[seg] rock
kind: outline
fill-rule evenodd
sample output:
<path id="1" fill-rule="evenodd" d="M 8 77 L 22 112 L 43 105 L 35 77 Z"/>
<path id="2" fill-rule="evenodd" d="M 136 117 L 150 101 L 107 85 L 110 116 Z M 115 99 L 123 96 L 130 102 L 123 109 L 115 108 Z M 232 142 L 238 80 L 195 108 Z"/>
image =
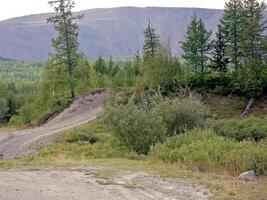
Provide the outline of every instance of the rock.
<path id="1" fill-rule="evenodd" d="M 256 181 L 257 179 L 256 173 L 253 171 L 248 171 L 246 172 L 245 172 L 239 175 L 238 179 L 241 180 L 243 180 L 249 182 Z"/>

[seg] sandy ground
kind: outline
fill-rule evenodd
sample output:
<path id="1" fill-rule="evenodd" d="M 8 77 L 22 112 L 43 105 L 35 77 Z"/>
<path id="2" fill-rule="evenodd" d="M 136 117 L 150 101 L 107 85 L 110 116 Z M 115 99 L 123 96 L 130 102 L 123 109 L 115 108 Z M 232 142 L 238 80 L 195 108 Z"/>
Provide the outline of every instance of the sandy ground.
<path id="1" fill-rule="evenodd" d="M 111 173 L 101 169 L 94 168 L 90 169 L 74 169 L 68 170 L 64 169 L 35 171 L 0 171 L 0 200 L 198 200 L 207 199 L 211 196 L 204 187 L 191 185 L 182 180 L 166 178 L 161 178 L 155 175 L 140 172 L 122 171 L 114 173 L 114 172 Z"/>
<path id="2" fill-rule="evenodd" d="M 49 145 L 57 135 L 67 130 L 79 125 L 83 124 L 96 118 L 103 110 L 102 106 L 109 94 L 108 92 L 103 90 L 91 93 L 88 93 L 76 99 L 72 105 L 67 109 L 57 116 L 51 120 L 45 125 L 41 127 L 37 128 L 17 131 L 7 132 L 0 132 L 0 159 L 13 159 L 29 153 L 35 153 L 39 149 L 44 146 Z"/>

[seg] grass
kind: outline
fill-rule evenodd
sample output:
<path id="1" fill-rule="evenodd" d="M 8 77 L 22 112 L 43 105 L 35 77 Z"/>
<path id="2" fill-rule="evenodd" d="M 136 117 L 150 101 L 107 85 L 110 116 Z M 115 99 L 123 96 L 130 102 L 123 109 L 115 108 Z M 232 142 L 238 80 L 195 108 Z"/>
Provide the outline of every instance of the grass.
<path id="1" fill-rule="evenodd" d="M 0 161 L 0 169 L 12 169 L 31 170 L 54 169 L 56 168 L 68 170 L 72 168 L 77 170 L 76 166 L 80 169 L 90 166 L 102 166 L 108 171 L 86 174 L 89 176 L 100 177 L 102 181 L 98 184 L 110 185 L 117 184 L 109 178 L 113 173 L 121 170 L 126 171 L 143 171 L 152 174 L 157 174 L 163 177 L 177 178 L 188 181 L 194 185 L 205 185 L 214 195 L 211 199 L 226 200 L 238 199 L 247 200 L 262 200 L 266 199 L 267 193 L 267 177 L 260 177 L 256 183 L 247 183 L 239 180 L 235 177 L 224 174 L 223 172 L 219 174 L 211 172 L 201 173 L 191 170 L 186 169 L 184 165 L 164 163 L 157 160 L 153 160 L 146 156 L 139 156 L 120 146 L 114 137 L 106 130 L 102 121 L 98 120 L 68 131 L 65 135 L 60 137 L 55 145 L 44 149 L 40 152 L 38 156 L 27 156 L 17 160 L 9 161 Z M 98 139 L 96 143 L 92 143 L 83 135 L 97 137 Z M 137 185 L 126 184 L 122 186 L 131 189 L 139 189 Z M 76 137 L 75 142 L 68 139 L 74 136 Z M 81 138 L 78 137 L 81 132 L 83 133 Z"/>
<path id="2" fill-rule="evenodd" d="M 209 95 L 204 99 L 205 103 L 209 106 L 211 112 L 217 119 L 228 118 L 226 119 L 233 118 L 240 118 L 241 113 L 244 111 L 248 102 L 248 99 L 241 97 L 235 96 L 231 96 Z M 251 115 L 255 116 L 262 117 L 266 116 L 267 112 L 267 96 L 264 96 L 263 98 L 257 99 L 251 111 Z"/>

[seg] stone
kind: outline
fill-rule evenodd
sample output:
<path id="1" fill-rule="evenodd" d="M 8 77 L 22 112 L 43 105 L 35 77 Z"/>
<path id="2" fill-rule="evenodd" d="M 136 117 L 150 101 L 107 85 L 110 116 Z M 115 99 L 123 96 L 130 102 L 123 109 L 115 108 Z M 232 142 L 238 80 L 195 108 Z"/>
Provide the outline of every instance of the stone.
<path id="1" fill-rule="evenodd" d="M 249 171 L 245 172 L 239 175 L 238 179 L 241 180 L 247 181 L 248 182 L 252 182 L 257 180 L 257 177 L 255 172 L 253 171 Z"/>

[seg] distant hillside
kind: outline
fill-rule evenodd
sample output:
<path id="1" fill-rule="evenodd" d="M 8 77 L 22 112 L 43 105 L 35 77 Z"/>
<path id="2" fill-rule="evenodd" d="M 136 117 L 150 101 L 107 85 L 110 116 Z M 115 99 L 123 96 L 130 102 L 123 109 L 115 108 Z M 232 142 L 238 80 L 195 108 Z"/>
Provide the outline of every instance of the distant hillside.
<path id="1" fill-rule="evenodd" d="M 16 61 L 14 59 L 6 58 L 0 56 L 0 62 L 12 61 Z"/>
<path id="2" fill-rule="evenodd" d="M 221 10 L 181 8 L 146 8 L 124 7 L 123 8 L 101 9 L 95 9 L 82 11 L 85 15 L 84 19 L 80 22 L 80 44 L 82 52 L 89 57 L 96 57 L 100 55 L 104 56 L 125 57 L 133 56 L 142 46 L 143 38 L 142 32 L 147 25 L 149 17 L 152 21 L 152 24 L 160 35 L 163 42 L 170 41 L 172 45 L 173 52 L 179 55 L 181 53 L 179 44 L 184 38 L 186 26 L 190 21 L 192 13 L 195 11 L 199 17 L 202 17 L 206 23 L 208 28 L 215 30 L 219 19 L 222 14 Z M 43 60 L 47 59 L 52 50 L 50 46 L 50 39 L 56 35 L 52 26 L 47 24 L 46 19 L 52 14 L 40 14 L 11 19 L 0 22 L 0 56 L 21 60 Z"/>

